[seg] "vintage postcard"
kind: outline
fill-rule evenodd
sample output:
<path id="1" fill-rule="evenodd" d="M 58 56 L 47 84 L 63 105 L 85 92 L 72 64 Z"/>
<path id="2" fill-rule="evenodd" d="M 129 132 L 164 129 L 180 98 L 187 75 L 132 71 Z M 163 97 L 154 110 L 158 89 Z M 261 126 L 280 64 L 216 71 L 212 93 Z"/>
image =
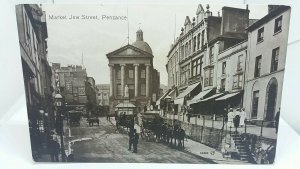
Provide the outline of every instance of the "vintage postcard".
<path id="1" fill-rule="evenodd" d="M 270 164 L 274 163 L 286 57 L 291 7 L 283 5 L 209 4 L 96 4 L 92 5 L 26 4 L 16 5 L 16 16 L 26 95 L 28 119 L 33 160 L 37 162 L 79 162 L 150 163 L 225 164 Z"/>

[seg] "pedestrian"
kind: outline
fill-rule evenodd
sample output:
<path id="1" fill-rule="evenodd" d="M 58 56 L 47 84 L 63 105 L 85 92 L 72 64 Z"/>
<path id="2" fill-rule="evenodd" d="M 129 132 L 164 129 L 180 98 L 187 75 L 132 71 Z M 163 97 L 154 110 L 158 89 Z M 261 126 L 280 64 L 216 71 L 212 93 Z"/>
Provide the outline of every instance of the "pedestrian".
<path id="1" fill-rule="evenodd" d="M 245 108 L 241 108 L 243 109 L 240 109 L 240 125 L 242 128 L 245 124 L 245 121 L 247 117 L 247 115 L 245 111 Z"/>
<path id="2" fill-rule="evenodd" d="M 233 121 L 234 115 L 233 108 L 230 108 L 228 114 L 228 119 L 227 123 L 228 127 L 233 127 Z"/>
<path id="3" fill-rule="evenodd" d="M 280 113 L 280 107 L 279 109 L 275 116 L 275 123 L 276 131 L 276 135 L 278 132 L 279 121 Z"/>
<path id="4" fill-rule="evenodd" d="M 129 146 L 128 150 L 131 151 L 131 148 L 133 144 L 133 143 L 134 129 L 132 128 L 130 128 L 130 130 L 128 134 L 129 138 Z"/>
<path id="5" fill-rule="evenodd" d="M 52 139 L 49 141 L 49 145 L 50 157 L 52 162 L 59 162 L 58 154 L 59 154 L 60 147 L 59 143 L 58 143 Z"/>
<path id="6" fill-rule="evenodd" d="M 133 150 L 134 148 L 133 153 L 137 153 L 137 146 L 139 137 L 137 131 L 136 133 L 136 129 L 134 129 L 133 140 Z"/>

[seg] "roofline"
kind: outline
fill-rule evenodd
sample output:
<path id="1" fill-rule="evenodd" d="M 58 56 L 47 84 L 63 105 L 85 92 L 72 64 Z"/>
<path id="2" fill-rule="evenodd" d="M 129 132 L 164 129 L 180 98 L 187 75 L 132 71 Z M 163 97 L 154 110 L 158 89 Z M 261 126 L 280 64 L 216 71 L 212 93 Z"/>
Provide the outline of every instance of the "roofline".
<path id="1" fill-rule="evenodd" d="M 124 46 L 113 51 L 106 54 L 107 58 L 108 58 L 112 55 L 118 51 L 122 51 L 120 50 L 124 49 L 128 47 L 131 47 L 136 50 L 142 53 L 149 55 L 153 58 L 154 57 L 153 54 L 147 52 L 134 46 L 130 44 L 128 44 Z"/>
<path id="2" fill-rule="evenodd" d="M 282 5 L 270 12 L 262 18 L 255 22 L 253 24 L 246 28 L 247 31 L 252 31 L 257 28 L 274 18 L 274 17 L 279 15 L 284 12 L 292 8 L 289 6 Z"/>

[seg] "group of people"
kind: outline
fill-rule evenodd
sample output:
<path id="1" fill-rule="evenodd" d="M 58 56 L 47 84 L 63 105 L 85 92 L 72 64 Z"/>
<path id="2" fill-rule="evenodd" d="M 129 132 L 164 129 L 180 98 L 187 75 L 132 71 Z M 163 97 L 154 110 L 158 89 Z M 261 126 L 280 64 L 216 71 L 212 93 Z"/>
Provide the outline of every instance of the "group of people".
<path id="1" fill-rule="evenodd" d="M 245 121 L 247 118 L 247 113 L 246 113 L 244 108 L 237 108 L 234 110 L 233 108 L 229 108 L 229 110 L 227 114 L 227 118 L 225 113 L 225 122 L 227 122 L 227 127 L 243 127 L 245 125 Z M 227 113 L 226 109 L 225 110 Z"/>
<path id="2" fill-rule="evenodd" d="M 137 146 L 139 138 L 139 134 L 137 133 L 136 129 L 135 129 L 131 127 L 129 133 L 128 132 L 129 140 L 129 146 L 128 150 L 131 151 L 132 146 L 133 147 L 133 151 L 131 152 L 136 153 L 137 153 Z"/>

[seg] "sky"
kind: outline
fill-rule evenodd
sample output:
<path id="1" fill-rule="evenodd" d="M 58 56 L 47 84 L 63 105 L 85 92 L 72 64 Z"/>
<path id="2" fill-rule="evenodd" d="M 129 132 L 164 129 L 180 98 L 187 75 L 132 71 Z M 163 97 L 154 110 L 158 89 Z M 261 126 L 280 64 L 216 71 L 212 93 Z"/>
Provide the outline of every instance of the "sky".
<path id="1" fill-rule="evenodd" d="M 83 60 L 83 65 L 87 70 L 87 74 L 95 79 L 96 84 L 100 84 L 109 83 L 109 72 L 108 61 L 106 54 L 115 50 L 127 44 L 128 28 L 129 26 L 129 43 L 132 44 L 136 39 L 136 32 L 140 27 L 143 31 L 144 39 L 151 47 L 153 52 L 154 58 L 153 62 L 154 66 L 160 73 L 161 83 L 167 85 L 167 74 L 165 66 L 167 62 L 167 55 L 171 45 L 174 41 L 174 33 L 176 37 L 180 34 L 180 30 L 184 23 L 185 17 L 188 15 L 191 19 L 196 16 L 197 3 L 183 4 L 173 4 L 133 4 L 127 5 L 123 4 L 117 5 L 108 4 L 88 5 L 82 5 L 44 4 L 42 7 L 46 13 L 46 17 L 48 33 L 48 58 L 50 63 L 61 63 L 63 67 L 69 64 L 81 65 Z M 127 16 L 127 8 L 128 10 L 128 22 L 125 20 L 86 20 L 80 19 L 76 20 L 64 19 L 50 19 L 49 17 L 53 15 L 66 16 L 68 19 L 70 15 L 96 15 L 100 18 L 102 15 L 113 16 Z M 250 19 L 258 19 L 267 14 L 267 5 L 259 6 L 249 5 L 250 15 Z M 221 12 L 222 6 L 228 6 L 242 8 L 246 8 L 246 5 L 229 4 L 219 5 L 210 5 L 210 9 L 216 17 L 217 11 Z M 202 4 L 203 7 L 206 8 L 206 4 Z"/>

